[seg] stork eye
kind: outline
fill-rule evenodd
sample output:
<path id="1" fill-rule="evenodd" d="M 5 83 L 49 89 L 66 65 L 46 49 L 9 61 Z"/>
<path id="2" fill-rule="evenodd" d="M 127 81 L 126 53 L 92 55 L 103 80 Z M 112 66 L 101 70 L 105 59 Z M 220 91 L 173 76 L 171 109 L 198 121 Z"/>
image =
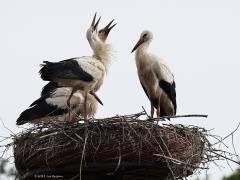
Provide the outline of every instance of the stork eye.
<path id="1" fill-rule="evenodd" d="M 147 36 L 147 34 L 143 34 L 143 38 L 146 38 Z"/>

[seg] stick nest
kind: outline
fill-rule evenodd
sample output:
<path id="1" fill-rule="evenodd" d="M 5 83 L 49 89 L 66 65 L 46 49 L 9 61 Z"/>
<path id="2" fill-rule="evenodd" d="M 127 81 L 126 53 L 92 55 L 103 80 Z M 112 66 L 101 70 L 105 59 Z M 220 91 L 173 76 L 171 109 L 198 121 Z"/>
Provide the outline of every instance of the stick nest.
<path id="1" fill-rule="evenodd" d="M 66 173 L 81 176 L 104 174 L 112 175 L 119 173 L 136 173 L 137 168 L 139 173 L 142 170 L 145 174 L 151 171 L 151 176 L 160 177 L 165 177 L 170 176 L 176 178 L 187 177 L 200 167 L 201 163 L 204 159 L 204 153 L 207 146 L 207 141 L 204 133 L 204 129 L 198 127 L 166 124 L 161 124 L 151 121 L 148 118 L 144 120 L 140 117 L 146 117 L 146 113 L 142 112 L 137 114 L 125 116 L 119 116 L 103 119 L 94 119 L 86 124 L 81 121 L 73 123 L 58 123 L 50 122 L 47 124 L 38 124 L 31 128 L 26 130 L 17 136 L 14 141 L 14 150 L 15 164 L 19 174 L 23 177 L 30 177 L 39 172 L 53 171 L 60 175 Z"/>

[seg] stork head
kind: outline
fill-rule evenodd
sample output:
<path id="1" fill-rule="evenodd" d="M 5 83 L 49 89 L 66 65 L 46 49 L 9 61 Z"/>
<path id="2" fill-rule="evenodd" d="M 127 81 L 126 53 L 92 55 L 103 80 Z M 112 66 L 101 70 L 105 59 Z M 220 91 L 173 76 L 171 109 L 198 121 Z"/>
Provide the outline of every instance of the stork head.
<path id="1" fill-rule="evenodd" d="M 153 37 L 153 35 L 150 31 L 146 30 L 142 32 L 140 36 L 140 38 L 134 47 L 131 52 L 133 52 L 140 47 L 145 44 L 149 44 L 151 41 Z"/>
<path id="2" fill-rule="evenodd" d="M 94 22 L 96 21 L 96 12 L 94 16 L 94 17 L 90 26 L 87 31 L 86 35 L 87 39 L 92 47 L 92 43 L 95 41 L 98 41 L 99 39 L 98 34 L 98 30 L 97 30 L 99 22 L 101 18 L 100 16 L 97 21 L 98 22 Z"/>
<path id="3" fill-rule="evenodd" d="M 109 33 L 111 30 L 117 23 L 116 23 L 112 25 L 112 24 L 114 20 L 114 18 L 111 22 L 110 20 L 110 23 L 109 23 L 102 29 L 98 31 L 98 35 L 102 42 L 105 42 L 107 38 Z"/>
<path id="4" fill-rule="evenodd" d="M 99 60 L 103 63 L 106 69 L 109 63 L 110 52 L 111 48 L 109 44 L 105 43 L 106 40 L 111 30 L 116 24 L 112 24 L 114 20 L 113 20 L 109 23 L 102 29 L 98 31 L 97 27 L 101 18 L 101 17 L 98 19 L 96 23 L 95 24 L 96 18 L 96 12 L 95 14 L 90 27 L 87 31 L 86 35 L 90 45 L 93 51 L 93 56 Z"/>

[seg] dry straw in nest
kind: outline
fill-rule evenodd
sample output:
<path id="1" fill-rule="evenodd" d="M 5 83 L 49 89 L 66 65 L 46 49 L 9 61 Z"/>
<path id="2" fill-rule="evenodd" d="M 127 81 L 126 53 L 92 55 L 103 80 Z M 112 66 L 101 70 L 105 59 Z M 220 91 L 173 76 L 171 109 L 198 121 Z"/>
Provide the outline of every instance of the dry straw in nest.
<path id="1" fill-rule="evenodd" d="M 199 167 L 204 158 L 204 153 L 207 147 L 207 142 L 204 129 L 196 127 L 186 127 L 182 125 L 159 124 L 148 120 L 143 120 L 142 117 L 146 117 L 146 113 L 142 112 L 137 114 L 126 116 L 119 116 L 103 119 L 95 119 L 88 123 L 84 123 L 80 121 L 73 123 L 68 123 L 62 124 L 51 122 L 47 124 L 38 124 L 22 133 L 14 139 L 14 155 L 16 168 L 24 180 L 37 175 L 55 174 L 62 177 L 76 177 L 99 176 L 118 174 L 132 174 L 130 175 L 142 174 L 154 177 L 173 177 L 175 178 L 186 177 Z"/>

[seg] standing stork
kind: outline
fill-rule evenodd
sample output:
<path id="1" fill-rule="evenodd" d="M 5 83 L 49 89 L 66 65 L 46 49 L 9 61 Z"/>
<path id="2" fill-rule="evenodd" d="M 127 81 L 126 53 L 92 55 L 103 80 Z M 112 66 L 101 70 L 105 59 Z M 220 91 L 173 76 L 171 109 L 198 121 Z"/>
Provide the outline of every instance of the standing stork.
<path id="1" fill-rule="evenodd" d="M 116 23 L 111 26 L 111 24 L 112 24 L 114 20 L 113 20 L 103 28 L 102 29 L 98 31 L 98 35 L 101 40 L 101 41 L 105 43 L 109 33 L 111 30 L 116 24 Z M 48 93 L 56 89 L 57 88 L 62 87 L 56 82 L 51 81 L 47 83 L 43 88 L 41 92 L 41 96 L 43 96 L 43 95 Z M 96 98 L 101 105 L 103 103 L 99 101 L 96 95 Z M 94 90 L 96 91 L 99 89 L 97 88 Z M 94 95 L 93 93 L 92 95 Z"/>
<path id="2" fill-rule="evenodd" d="M 70 108 L 70 101 L 73 94 L 78 90 L 84 91 L 85 97 L 85 106 L 86 106 L 88 93 L 91 92 L 93 95 L 95 91 L 99 89 L 103 82 L 104 77 L 109 65 L 110 45 L 105 43 L 105 41 L 110 31 L 116 24 L 112 25 L 112 21 L 103 29 L 101 33 L 97 31 L 97 29 L 101 16 L 95 24 L 96 17 L 96 13 L 90 27 L 87 31 L 86 35 L 89 43 L 93 51 L 93 56 L 86 56 L 74 58 L 69 59 L 57 62 L 53 62 L 45 61 L 43 62 L 42 67 L 39 72 L 43 80 L 48 81 L 52 81 L 56 83 L 61 87 L 71 87 L 72 91 L 69 96 L 67 100 L 67 104 Z M 99 37 L 106 38 L 103 40 Z M 84 116 L 85 120 L 88 117 Z M 86 111 L 86 107 L 84 108 Z"/>
<path id="3" fill-rule="evenodd" d="M 148 48 L 151 41 L 152 41 L 153 35 L 150 31 L 142 31 L 140 38 L 134 47 L 132 52 L 136 51 L 135 57 L 138 74 L 139 79 L 142 86 L 145 92 L 151 103 L 151 116 L 153 119 L 154 111 L 154 106 L 157 110 L 157 117 L 162 116 L 166 116 L 175 115 L 177 107 L 176 101 L 176 97 L 175 84 L 174 77 L 169 67 L 163 59 L 148 52 Z"/>

